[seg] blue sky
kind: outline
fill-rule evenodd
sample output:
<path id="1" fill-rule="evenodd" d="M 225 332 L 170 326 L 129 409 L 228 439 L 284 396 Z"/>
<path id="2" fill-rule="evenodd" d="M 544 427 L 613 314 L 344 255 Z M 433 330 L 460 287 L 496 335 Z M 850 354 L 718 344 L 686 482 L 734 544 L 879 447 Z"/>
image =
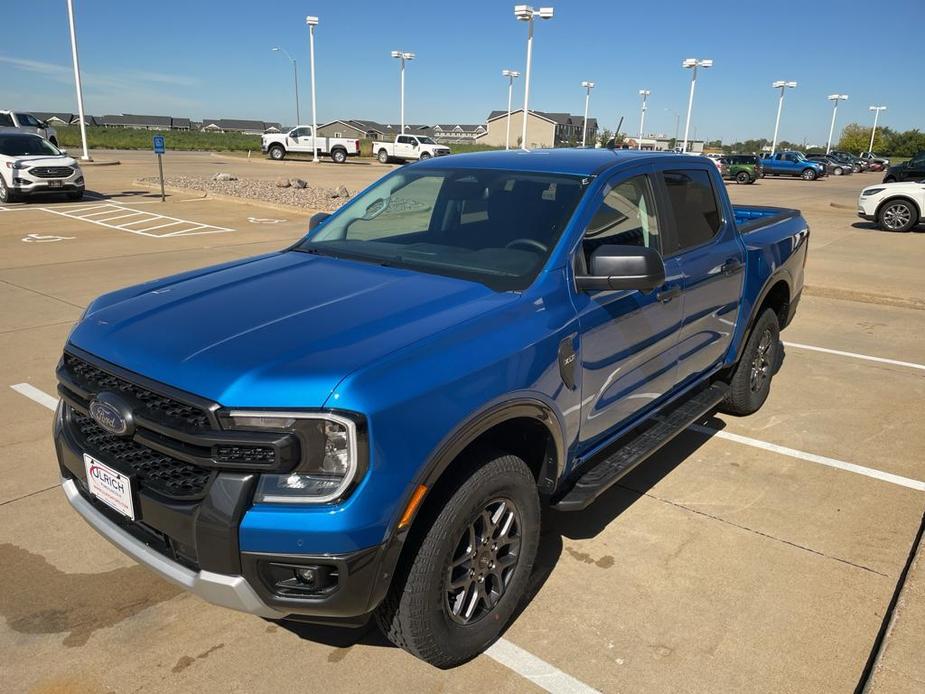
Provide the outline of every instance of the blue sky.
<path id="1" fill-rule="evenodd" d="M 128 112 L 193 117 L 235 117 L 294 122 L 291 66 L 272 46 L 284 46 L 299 62 L 303 121 L 310 121 L 306 13 L 321 17 L 315 40 L 319 122 L 350 117 L 398 122 L 398 62 L 388 57 L 391 49 L 414 51 L 418 58 L 407 67 L 406 122 L 484 122 L 489 110 L 506 108 L 506 85 L 501 68 L 524 69 L 526 25 L 513 19 L 513 2 L 477 0 L 459 3 L 403 2 L 247 2 L 235 0 L 163 0 L 155 5 L 134 0 L 75 0 L 86 110 L 92 114 Z M 595 81 L 590 113 L 612 130 L 623 114 L 624 130 L 636 134 L 639 122 L 639 88 L 651 89 L 646 130 L 674 134 L 676 117 L 667 109 L 685 112 L 691 73 L 679 67 L 683 57 L 713 57 L 716 67 L 699 74 L 692 126 L 699 138 L 732 140 L 772 135 L 777 99 L 772 80 L 797 80 L 799 88 L 787 91 L 780 138 L 815 143 L 826 141 L 831 111 L 826 95 L 840 91 L 851 98 L 839 107 L 838 123 L 871 122 L 870 104 L 888 105 L 879 122 L 900 129 L 925 128 L 925 92 L 915 51 L 907 55 L 889 45 L 911 35 L 894 27 L 921 27 L 925 21 L 924 0 L 897 0 L 879 5 L 853 0 L 653 2 L 645 3 L 551 0 L 556 18 L 536 25 L 530 108 L 581 113 L 583 105 L 582 79 Z M 32 2 L 5 2 L 0 30 L 0 107 L 76 112 L 64 0 L 44 0 L 40 13 Z M 522 79 L 515 83 L 515 107 L 522 102 Z M 865 43 L 867 33 L 879 43 Z"/>

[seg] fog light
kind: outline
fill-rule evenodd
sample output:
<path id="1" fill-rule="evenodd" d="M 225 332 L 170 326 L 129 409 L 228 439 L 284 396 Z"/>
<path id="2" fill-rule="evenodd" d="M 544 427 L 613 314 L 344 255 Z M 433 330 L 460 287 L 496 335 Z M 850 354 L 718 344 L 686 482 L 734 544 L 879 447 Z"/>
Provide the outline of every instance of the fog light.
<path id="1" fill-rule="evenodd" d="M 304 568 L 300 568 L 295 570 L 296 577 L 300 582 L 314 588 L 318 580 L 318 571 L 316 567 L 306 567 Z"/>

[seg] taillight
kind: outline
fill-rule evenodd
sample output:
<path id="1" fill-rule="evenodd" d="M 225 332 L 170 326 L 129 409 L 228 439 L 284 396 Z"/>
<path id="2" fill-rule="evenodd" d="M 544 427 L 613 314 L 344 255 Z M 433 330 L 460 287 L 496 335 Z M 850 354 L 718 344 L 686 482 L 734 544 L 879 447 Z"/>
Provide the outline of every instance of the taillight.
<path id="1" fill-rule="evenodd" d="M 359 140 L 355 140 L 355 147 L 358 154 L 360 150 L 360 142 Z"/>

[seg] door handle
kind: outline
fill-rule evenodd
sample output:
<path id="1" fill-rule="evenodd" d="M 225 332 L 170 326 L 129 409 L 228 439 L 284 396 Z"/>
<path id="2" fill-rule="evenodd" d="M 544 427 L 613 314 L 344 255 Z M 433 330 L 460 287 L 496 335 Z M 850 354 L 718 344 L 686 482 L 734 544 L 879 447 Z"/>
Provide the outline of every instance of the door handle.
<path id="1" fill-rule="evenodd" d="M 742 262 L 737 258 L 728 258 L 721 268 L 723 275 L 730 276 L 740 271 L 744 266 Z"/>
<path id="2" fill-rule="evenodd" d="M 678 285 L 673 285 L 657 292 L 656 296 L 657 300 L 663 303 L 668 303 L 673 299 L 681 295 L 681 287 Z"/>

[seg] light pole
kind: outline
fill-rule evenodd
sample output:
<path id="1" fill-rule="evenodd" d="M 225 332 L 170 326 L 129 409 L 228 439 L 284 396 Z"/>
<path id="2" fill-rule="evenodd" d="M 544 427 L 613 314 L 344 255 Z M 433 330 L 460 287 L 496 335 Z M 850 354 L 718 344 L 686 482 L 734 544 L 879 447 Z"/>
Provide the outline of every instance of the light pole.
<path id="1" fill-rule="evenodd" d="M 85 161 L 90 161 L 87 144 L 85 119 L 83 105 L 82 89 L 81 85 L 78 52 L 73 6 L 73 0 L 67 0 L 67 4 L 69 27 L 71 42 L 73 67 L 74 71 L 79 119 L 83 153 L 81 159 Z"/>
<path id="2" fill-rule="evenodd" d="M 410 52 L 400 51 L 392 51 L 390 56 L 400 60 L 401 71 L 400 102 L 400 120 L 401 134 L 405 133 L 405 113 L 404 102 L 405 80 L 405 62 L 415 59 L 415 54 Z"/>
<path id="3" fill-rule="evenodd" d="M 583 122 L 582 143 L 582 147 L 586 147 L 587 123 L 589 108 L 589 104 L 591 89 L 595 88 L 595 83 L 588 81 L 582 81 L 581 86 L 586 89 L 586 93 Z"/>
<path id="4" fill-rule="evenodd" d="M 507 116 L 505 149 L 510 150 L 510 129 L 511 121 L 512 99 L 513 80 L 520 76 L 520 72 L 508 69 L 504 69 L 502 72 L 502 76 L 509 78 L 508 101 Z"/>
<path id="5" fill-rule="evenodd" d="M 831 149 L 831 143 L 834 131 L 839 101 L 848 99 L 848 95 L 838 94 L 832 94 L 827 97 L 827 99 L 834 102 L 834 106 L 828 139 L 827 143 L 826 154 L 830 153 Z"/>
<path id="6" fill-rule="evenodd" d="M 774 133 L 772 142 L 771 155 L 773 156 L 776 150 L 776 145 L 777 141 L 785 89 L 788 88 L 797 88 L 797 82 L 793 81 L 774 81 L 771 86 L 776 89 L 780 88 L 780 94 Z"/>
<path id="7" fill-rule="evenodd" d="M 306 16 L 306 24 L 309 28 L 310 40 L 310 65 L 311 87 L 312 119 L 313 162 L 318 162 L 317 132 L 316 117 L 316 96 L 315 73 L 314 48 L 314 36 L 315 28 L 319 22 L 318 17 L 314 16 Z"/>
<path id="8" fill-rule="evenodd" d="M 692 76 L 684 137 L 682 148 L 682 152 L 687 152 L 688 139 L 696 81 L 698 67 L 709 68 L 713 66 L 713 59 L 708 59 L 687 58 L 682 63 L 682 67 L 686 69 L 692 69 Z"/>
<path id="9" fill-rule="evenodd" d="M 873 125 L 868 152 L 873 154 L 873 147 L 877 125 L 879 114 L 881 111 L 886 110 L 887 106 L 870 106 L 868 110 L 875 112 L 874 124 Z"/>
<path id="10" fill-rule="evenodd" d="M 297 126 L 301 123 L 298 84 L 297 62 L 286 50 L 279 47 L 274 47 L 271 51 L 284 54 L 289 59 L 292 64 L 293 70 L 295 94 L 296 110 L 297 117 L 295 125 Z"/>
<path id="11" fill-rule="evenodd" d="M 639 94 L 642 98 L 641 103 L 641 117 L 639 134 L 638 149 L 642 150 L 642 145 L 641 141 L 644 135 L 644 130 L 645 116 L 647 108 L 647 97 L 651 94 L 651 90 L 639 90 Z"/>
<path id="12" fill-rule="evenodd" d="M 555 9 L 551 7 L 542 7 L 537 10 L 527 5 L 515 5 L 514 10 L 515 19 L 528 22 L 528 34 L 525 77 L 525 86 L 523 110 L 522 139 L 521 145 L 524 149 L 528 149 L 527 142 L 527 133 L 529 90 L 531 69 L 534 20 L 538 15 L 541 19 L 552 19 Z"/>

